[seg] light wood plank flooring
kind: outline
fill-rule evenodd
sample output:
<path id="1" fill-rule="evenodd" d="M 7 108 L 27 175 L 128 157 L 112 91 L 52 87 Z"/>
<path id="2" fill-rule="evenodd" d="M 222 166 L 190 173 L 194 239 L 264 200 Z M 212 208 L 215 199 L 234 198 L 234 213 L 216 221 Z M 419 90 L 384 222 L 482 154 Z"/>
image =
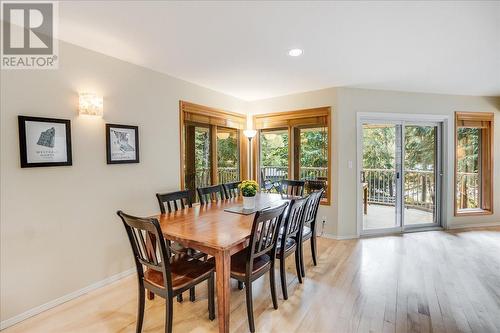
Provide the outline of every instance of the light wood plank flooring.
<path id="1" fill-rule="evenodd" d="M 254 304 L 257 332 L 500 332 L 500 227 L 448 232 L 436 231 L 354 240 L 337 241 L 323 238 L 319 240 L 319 265 L 313 268 L 309 251 L 305 251 L 307 264 L 305 284 L 299 285 L 295 276 L 293 259 L 288 261 L 289 301 L 283 301 L 278 283 L 279 309 L 273 311 L 267 276 L 255 283 Z M 57 307 L 3 331 L 5 333 L 31 332 L 134 332 L 136 315 L 136 280 L 134 275 Z M 206 288 L 203 284 L 197 290 L 197 300 L 193 304 L 186 300 L 181 304 L 176 303 L 174 311 L 174 332 L 217 332 L 217 321 L 208 321 Z M 244 291 L 238 291 L 234 281 L 231 302 L 231 331 L 244 332 L 248 331 Z M 144 332 L 163 332 L 164 302 L 157 297 L 154 301 L 147 301 Z"/>

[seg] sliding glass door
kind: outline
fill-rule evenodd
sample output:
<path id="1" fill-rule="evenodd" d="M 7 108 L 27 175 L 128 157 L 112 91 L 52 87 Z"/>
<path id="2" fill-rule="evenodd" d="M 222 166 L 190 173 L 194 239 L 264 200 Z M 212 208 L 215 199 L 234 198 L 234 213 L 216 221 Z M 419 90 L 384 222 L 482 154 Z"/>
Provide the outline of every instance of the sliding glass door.
<path id="1" fill-rule="evenodd" d="M 360 194 L 361 233 L 365 234 L 385 232 L 395 232 L 422 227 L 440 226 L 439 212 L 441 180 L 441 123 L 411 123 L 400 121 L 385 122 L 367 121 L 361 123 L 360 144 L 362 151 L 361 157 Z"/>

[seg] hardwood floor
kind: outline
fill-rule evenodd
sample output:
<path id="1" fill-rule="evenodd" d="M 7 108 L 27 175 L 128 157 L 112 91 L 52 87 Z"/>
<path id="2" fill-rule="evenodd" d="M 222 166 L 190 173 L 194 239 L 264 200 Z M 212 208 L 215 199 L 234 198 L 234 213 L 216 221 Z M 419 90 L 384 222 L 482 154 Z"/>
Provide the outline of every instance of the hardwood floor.
<path id="1" fill-rule="evenodd" d="M 312 266 L 309 247 L 305 253 L 306 277 L 304 285 L 298 285 L 292 256 L 288 263 L 289 300 L 284 302 L 278 284 L 279 310 L 273 310 L 267 277 L 254 283 L 254 307 L 257 332 L 487 332 L 500 332 L 500 227 L 443 232 L 433 231 L 355 240 L 338 241 L 322 238 L 318 241 L 320 257 L 317 267 Z M 137 290 L 135 275 L 122 280 L 50 310 L 3 331 L 3 333 L 36 332 L 135 332 Z M 206 286 L 202 285 L 197 290 L 196 303 L 186 301 L 174 304 L 174 332 L 217 332 L 217 321 L 208 321 Z M 232 282 L 231 311 L 231 332 L 248 332 L 244 292 L 237 289 L 236 282 Z M 143 332 L 164 332 L 164 301 L 157 298 L 153 301 L 147 301 Z"/>

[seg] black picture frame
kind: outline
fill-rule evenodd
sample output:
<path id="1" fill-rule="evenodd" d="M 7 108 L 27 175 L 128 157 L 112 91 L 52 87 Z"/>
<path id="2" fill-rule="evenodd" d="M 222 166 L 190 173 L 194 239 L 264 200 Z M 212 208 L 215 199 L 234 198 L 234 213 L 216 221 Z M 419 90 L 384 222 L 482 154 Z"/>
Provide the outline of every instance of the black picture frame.
<path id="1" fill-rule="evenodd" d="M 139 155 L 139 130 L 138 126 L 117 124 L 105 124 L 106 136 L 106 154 L 107 164 L 119 164 L 138 163 L 140 162 Z M 130 159 L 114 159 L 112 153 L 111 131 L 113 128 L 130 130 L 134 130 L 134 141 L 135 157 Z"/>
<path id="2" fill-rule="evenodd" d="M 72 164 L 71 130 L 71 124 L 70 120 L 62 119 L 38 117 L 26 116 L 18 116 L 19 137 L 20 153 L 20 158 L 21 168 L 41 167 L 62 166 L 71 166 Z M 27 134 L 26 122 L 33 122 L 48 123 L 59 124 L 64 124 L 65 128 L 66 161 L 29 162 L 28 150 L 32 151 L 33 148 L 28 149 Z M 41 133 L 38 141 L 42 140 Z M 53 135 L 49 140 L 54 139 Z M 50 143 L 54 146 L 54 141 Z"/>

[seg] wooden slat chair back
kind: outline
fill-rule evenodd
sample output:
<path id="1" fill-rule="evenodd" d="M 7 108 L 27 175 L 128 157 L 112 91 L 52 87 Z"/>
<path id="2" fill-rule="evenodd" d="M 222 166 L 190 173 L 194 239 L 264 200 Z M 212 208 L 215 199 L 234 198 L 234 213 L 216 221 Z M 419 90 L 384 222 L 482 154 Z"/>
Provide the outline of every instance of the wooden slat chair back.
<path id="1" fill-rule="evenodd" d="M 197 188 L 197 191 L 200 203 L 202 205 L 206 204 L 210 202 L 216 202 L 222 200 L 226 199 L 225 198 L 224 190 L 222 185 L 212 185 L 214 186 L 203 187 Z"/>
<path id="2" fill-rule="evenodd" d="M 239 185 L 241 184 L 241 180 L 236 182 L 227 183 L 223 184 L 223 185 L 225 193 L 225 197 L 228 199 L 231 198 L 235 198 L 241 195 L 241 190 L 240 192 Z"/>
<path id="3" fill-rule="evenodd" d="M 166 193 L 157 193 L 156 195 L 160 208 L 162 214 L 169 213 L 176 211 L 180 209 L 184 209 L 187 207 L 192 207 L 192 203 L 191 199 L 192 195 L 190 190 L 184 190 L 180 191 Z"/>
<path id="4" fill-rule="evenodd" d="M 280 193 L 285 196 L 294 197 L 301 197 L 304 195 L 305 181 L 297 180 L 288 180 L 286 179 L 281 181 L 280 186 Z"/>

